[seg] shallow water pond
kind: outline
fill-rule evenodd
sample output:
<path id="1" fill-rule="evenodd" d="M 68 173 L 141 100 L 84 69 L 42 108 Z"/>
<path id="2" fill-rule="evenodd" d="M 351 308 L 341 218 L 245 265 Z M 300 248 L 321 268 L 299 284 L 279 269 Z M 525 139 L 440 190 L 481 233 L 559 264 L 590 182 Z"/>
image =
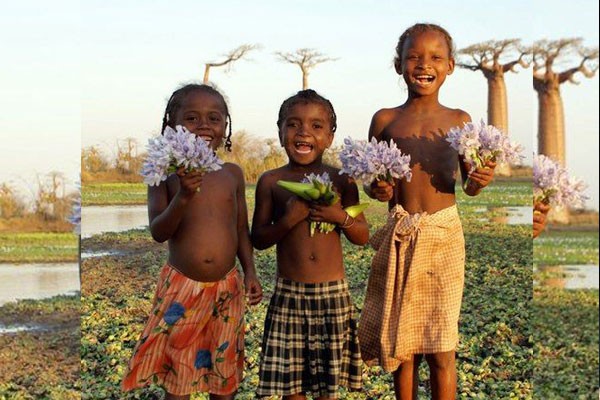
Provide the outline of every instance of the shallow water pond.
<path id="1" fill-rule="evenodd" d="M 553 265 L 551 266 L 539 266 L 536 268 L 538 273 L 538 278 L 535 283 L 540 285 L 566 289 L 599 289 L 599 265 Z"/>
<path id="2" fill-rule="evenodd" d="M 485 207 L 480 207 L 474 210 L 477 213 L 492 213 L 494 214 L 486 218 L 478 218 L 482 221 L 489 220 L 493 222 L 511 225 L 532 224 L 533 216 L 533 211 L 531 206 L 511 206 L 509 207 L 493 207 L 489 208 Z"/>
<path id="3" fill-rule="evenodd" d="M 137 228 L 141 228 L 148 225 L 147 205 L 137 205 L 135 206 L 86 206 L 82 208 L 82 215 L 81 234 L 83 238 L 106 232 L 119 232 Z"/>
<path id="4" fill-rule="evenodd" d="M 79 267 L 78 263 L 35 263 L 31 264 L 0 264 L 0 305 L 21 299 L 38 299 L 47 298 L 62 294 L 72 294 L 80 290 L 79 271 Z"/>

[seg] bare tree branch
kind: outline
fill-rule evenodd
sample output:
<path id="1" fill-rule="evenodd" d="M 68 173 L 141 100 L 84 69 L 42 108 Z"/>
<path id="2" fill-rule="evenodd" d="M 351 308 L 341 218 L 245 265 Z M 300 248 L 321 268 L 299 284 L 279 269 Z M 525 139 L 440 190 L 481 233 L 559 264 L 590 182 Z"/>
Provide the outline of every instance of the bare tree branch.
<path id="1" fill-rule="evenodd" d="M 205 63 L 205 69 L 204 74 L 203 83 L 208 83 L 209 72 L 211 67 L 216 67 L 227 66 L 226 72 L 230 70 L 234 62 L 244 57 L 248 53 L 253 50 L 262 48 L 261 44 L 244 44 L 232 50 L 224 55 L 224 60 L 222 61 Z"/>
<path id="2" fill-rule="evenodd" d="M 292 53 L 293 52 L 275 52 L 279 59 L 282 61 L 298 65 L 302 72 L 303 85 L 302 86 L 303 90 L 308 89 L 308 77 L 310 70 L 314 68 L 317 65 L 329 61 L 335 61 L 337 58 L 328 57 L 314 49 L 306 48 L 301 48 Z"/>
<path id="3" fill-rule="evenodd" d="M 537 91 L 539 87 L 543 87 L 544 83 L 555 82 L 559 85 L 567 81 L 576 84 L 580 83 L 574 79 L 577 72 L 582 73 L 585 77 L 590 78 L 594 76 L 598 68 L 597 62 L 592 62 L 598 59 L 598 47 L 590 48 L 582 47 L 582 38 L 567 38 L 569 39 L 549 40 L 541 40 L 534 43 L 531 50 L 533 55 L 534 73 L 534 85 Z M 578 66 L 565 69 L 560 72 L 555 71 L 561 63 L 569 62 L 574 60 L 575 56 L 581 59 Z M 535 85 L 537 79 L 539 85 Z"/>
<path id="4" fill-rule="evenodd" d="M 510 71 L 514 72 L 517 64 L 527 69 L 528 64 L 523 60 L 524 56 L 528 54 L 527 50 L 520 46 L 520 39 L 508 39 L 504 40 L 492 40 L 475 44 L 461 49 L 458 53 L 461 57 L 456 65 L 462 68 L 473 70 L 481 70 L 487 78 L 487 74 L 499 74 Z M 512 61 L 505 61 L 503 65 L 503 59 L 513 57 Z"/>

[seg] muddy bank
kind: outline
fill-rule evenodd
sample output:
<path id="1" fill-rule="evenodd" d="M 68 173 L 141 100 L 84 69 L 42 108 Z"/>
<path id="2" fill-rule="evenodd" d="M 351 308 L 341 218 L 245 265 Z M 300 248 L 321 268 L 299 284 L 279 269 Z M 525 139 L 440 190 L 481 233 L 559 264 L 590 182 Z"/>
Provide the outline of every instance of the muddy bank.
<path id="1" fill-rule="evenodd" d="M 33 398 L 76 399 L 80 398 L 80 381 L 79 376 L 80 356 L 79 352 L 80 338 L 80 296 L 59 296 L 39 301 L 27 300 L 5 304 L 0 309 L 0 327 L 19 327 L 25 330 L 0 334 L 0 398 Z"/>

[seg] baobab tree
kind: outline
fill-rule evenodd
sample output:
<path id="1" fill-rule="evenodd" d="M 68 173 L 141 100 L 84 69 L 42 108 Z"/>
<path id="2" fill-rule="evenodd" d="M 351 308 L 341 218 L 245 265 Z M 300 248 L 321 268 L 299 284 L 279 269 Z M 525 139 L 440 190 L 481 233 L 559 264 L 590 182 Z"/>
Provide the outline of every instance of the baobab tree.
<path id="1" fill-rule="evenodd" d="M 233 62 L 234 62 L 242 58 L 248 53 L 253 50 L 261 48 L 260 44 L 244 44 L 232 50 L 224 55 L 224 61 L 205 63 L 205 68 L 203 80 L 204 84 L 208 83 L 209 79 L 209 73 L 211 67 L 219 67 L 226 66 L 228 72 L 232 66 Z"/>
<path id="2" fill-rule="evenodd" d="M 482 72 L 487 81 L 488 87 L 487 118 L 487 123 L 496 127 L 508 135 L 508 118 L 507 95 L 504 74 L 509 71 L 516 72 L 515 67 L 519 65 L 524 68 L 528 68 L 528 63 L 523 59 L 527 52 L 520 44 L 520 39 L 508 39 L 506 40 L 492 40 L 475 44 L 459 50 L 459 55 L 463 56 L 457 64 L 460 67 L 474 71 L 478 70 Z M 499 175 L 510 175 L 510 165 L 497 166 L 496 173 Z"/>
<path id="3" fill-rule="evenodd" d="M 575 84 L 580 83 L 575 80 L 575 74 L 580 73 L 589 79 L 594 76 L 599 66 L 594 60 L 598 60 L 598 48 L 590 48 L 582 47 L 582 38 L 569 38 L 571 39 L 547 40 L 542 40 L 535 42 L 531 49 L 533 68 L 533 86 L 538 96 L 538 153 L 551 157 L 565 167 L 565 130 L 563 106 L 560 91 L 560 85 L 568 81 Z M 556 72 L 554 69 L 565 62 L 573 61 L 575 57 L 580 58 L 579 64 L 573 67 L 565 69 L 561 72 Z"/>
<path id="4" fill-rule="evenodd" d="M 282 61 L 298 65 L 300 67 L 302 74 L 302 90 L 306 90 L 308 87 L 308 77 L 310 70 L 314 68 L 317 65 L 329 61 L 337 60 L 337 58 L 328 57 L 314 49 L 306 48 L 296 49 L 295 53 L 287 52 L 288 53 L 280 52 L 275 53 L 279 58 Z"/>

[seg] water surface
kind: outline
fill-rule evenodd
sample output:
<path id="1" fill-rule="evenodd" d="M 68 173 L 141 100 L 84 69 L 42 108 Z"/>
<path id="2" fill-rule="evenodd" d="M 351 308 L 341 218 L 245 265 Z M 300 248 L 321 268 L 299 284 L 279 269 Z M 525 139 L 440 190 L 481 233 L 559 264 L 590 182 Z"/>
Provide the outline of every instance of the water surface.
<path id="1" fill-rule="evenodd" d="M 142 228 L 148 225 L 147 205 L 125 206 L 88 206 L 82 207 L 82 213 L 81 234 L 83 238 L 106 232 L 120 232 L 137 228 Z"/>
<path id="2" fill-rule="evenodd" d="M 0 305 L 21 299 L 40 299 L 52 297 L 58 295 L 68 295 L 80 290 L 79 271 L 79 267 L 78 263 L 56 263 L 6 264 L 2 263 L 0 266 Z"/>
<path id="3" fill-rule="evenodd" d="M 558 266 L 539 266 L 537 270 L 542 273 L 537 284 L 545 286 L 567 289 L 599 289 L 599 265 L 560 265 Z"/>

